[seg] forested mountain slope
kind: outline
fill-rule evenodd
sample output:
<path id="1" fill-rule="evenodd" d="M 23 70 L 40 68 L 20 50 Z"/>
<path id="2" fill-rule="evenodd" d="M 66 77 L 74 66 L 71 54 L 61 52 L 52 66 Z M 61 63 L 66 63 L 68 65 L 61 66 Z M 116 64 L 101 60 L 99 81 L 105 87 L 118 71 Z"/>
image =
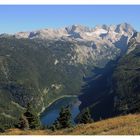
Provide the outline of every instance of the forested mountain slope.
<path id="1" fill-rule="evenodd" d="M 118 64 L 117 67 L 114 72 L 113 78 L 115 97 L 114 102 L 115 110 L 116 108 L 119 113 L 131 113 L 140 112 L 140 40 L 139 42 L 140 38 L 139 33 L 138 33 L 130 39 L 129 45 L 131 48 L 129 49 L 128 50 L 127 54 L 122 58 L 121 59 Z M 131 51 L 129 50 L 131 49 Z"/>
<path id="2" fill-rule="evenodd" d="M 86 77 L 91 76 L 93 69 L 96 77 L 94 80 L 95 85 L 102 85 L 102 87 L 99 86 L 96 91 L 99 96 L 103 95 L 105 100 L 106 98 L 109 99 L 104 92 L 111 93 L 107 91 L 109 91 L 111 83 L 110 80 L 112 78 L 111 75 L 113 73 L 114 65 L 118 59 L 120 57 L 127 51 L 127 47 L 128 41 L 135 31 L 132 26 L 124 22 L 123 24 L 106 26 L 106 25 L 96 27 L 91 29 L 87 27 L 79 25 L 74 25 L 60 29 L 56 30 L 50 29 L 43 29 L 38 31 L 26 32 L 22 32 L 11 35 L 4 34 L 0 35 L 0 125 L 8 127 L 13 126 L 13 124 L 17 122 L 18 118 L 25 109 L 29 102 L 38 114 L 43 111 L 48 104 L 61 97 L 65 95 L 80 95 L 82 87 L 85 83 L 85 82 L 89 83 L 90 79 L 86 81 L 82 79 L 89 79 Z M 91 103 L 86 106 L 92 105 L 94 100 L 89 100 L 89 96 L 86 101 Z M 96 99 L 97 96 L 91 96 Z"/>
<path id="3" fill-rule="evenodd" d="M 96 69 L 92 72 L 96 74 L 95 75 L 94 74 L 83 88 L 82 93 L 83 93 L 79 98 L 82 102 L 80 106 L 81 111 L 88 107 L 90 109 L 93 119 L 97 121 L 103 118 L 113 117 L 114 116 L 122 114 L 133 113 L 140 112 L 140 38 L 139 33 L 135 33 L 131 38 L 128 43 L 128 49 L 124 55 L 122 57 L 115 61 L 110 62 L 102 69 Z"/>

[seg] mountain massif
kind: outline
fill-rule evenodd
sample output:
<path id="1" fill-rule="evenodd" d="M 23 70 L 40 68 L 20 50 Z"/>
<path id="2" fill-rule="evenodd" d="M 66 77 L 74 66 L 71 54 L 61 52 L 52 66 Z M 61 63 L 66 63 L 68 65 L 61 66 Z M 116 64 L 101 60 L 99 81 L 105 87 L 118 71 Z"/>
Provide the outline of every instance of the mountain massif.
<path id="1" fill-rule="evenodd" d="M 111 61 L 102 69 L 94 69 L 94 73 L 95 73 L 87 82 L 85 86 L 84 86 L 82 90 L 83 94 L 78 98 L 80 98 L 82 102 L 80 107 L 82 111 L 83 110 L 88 107 L 90 108 L 92 115 L 92 116 L 96 121 L 110 117 L 112 117 L 118 115 L 132 113 L 138 113 L 140 110 L 139 111 L 140 103 L 139 105 L 140 97 L 140 74 L 139 70 L 140 64 L 140 56 L 139 58 L 140 50 L 140 36 L 139 38 L 140 33 L 134 33 L 132 37 L 129 39 L 127 51 L 120 58 L 115 60 L 116 61 Z"/>
<path id="2" fill-rule="evenodd" d="M 139 71 L 140 67 L 139 50 L 140 35 L 128 23 L 122 23 L 124 24 L 106 26 L 108 25 L 97 26 L 94 28 L 90 28 L 80 25 L 74 25 L 59 29 L 46 29 L 29 32 L 20 32 L 13 35 L 3 34 L 0 35 L 0 110 L 0 125 L 9 127 L 16 122 L 20 115 L 25 109 L 29 102 L 35 109 L 38 114 L 39 114 L 52 102 L 57 99 L 66 95 L 73 96 L 78 96 L 81 101 L 80 109 L 81 113 L 86 107 L 90 108 L 94 120 L 98 120 L 102 118 L 110 117 L 117 114 L 139 111 L 140 89 L 140 76 Z"/>

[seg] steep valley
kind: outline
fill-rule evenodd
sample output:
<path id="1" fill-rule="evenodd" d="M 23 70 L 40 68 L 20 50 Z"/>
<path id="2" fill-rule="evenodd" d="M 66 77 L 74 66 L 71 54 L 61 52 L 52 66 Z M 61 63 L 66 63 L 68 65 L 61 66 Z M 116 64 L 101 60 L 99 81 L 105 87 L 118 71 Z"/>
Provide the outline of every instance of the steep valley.
<path id="1" fill-rule="evenodd" d="M 17 122 L 20 116 L 25 110 L 29 102 L 38 114 L 38 115 L 44 111 L 47 106 L 56 100 L 64 96 L 78 96 L 81 102 L 80 109 L 81 113 L 85 108 L 89 107 L 95 121 L 106 118 L 111 117 L 120 113 L 129 113 L 132 111 L 124 111 L 120 110 L 121 104 L 126 107 L 126 110 L 129 110 L 129 101 L 124 100 L 127 98 L 122 94 L 125 92 L 129 94 L 131 99 L 132 92 L 137 92 L 134 96 L 134 104 L 137 104 L 139 100 L 139 44 L 137 44 L 139 40 L 139 33 L 134 33 L 136 32 L 128 23 L 122 23 L 124 24 L 105 26 L 98 26 L 90 29 L 90 28 L 80 25 L 74 25 L 60 29 L 45 29 L 29 32 L 22 32 L 12 35 L 4 34 L 0 35 L 0 110 L 0 126 L 7 128 L 13 127 Z M 131 76 L 136 78 L 132 79 L 137 84 L 131 88 L 129 92 L 124 89 L 125 86 L 128 87 L 124 81 L 130 79 Z M 127 66 L 127 60 L 130 60 L 133 70 Z M 130 78 L 126 73 L 126 67 L 127 67 L 127 71 L 130 75 Z M 124 79 L 119 80 L 124 76 Z M 138 108 L 139 104 L 135 107 Z M 123 71 L 125 67 L 125 73 Z"/>
<path id="2" fill-rule="evenodd" d="M 139 86 L 140 80 L 139 69 L 140 65 L 139 50 L 140 52 L 139 33 L 135 33 L 129 41 L 128 45 L 128 49 L 124 55 L 120 58 L 117 60 L 113 62 L 110 61 L 103 70 L 98 69 L 96 70 L 97 74 L 97 75 L 93 76 L 90 81 L 88 81 L 86 85 L 83 89 L 83 94 L 80 95 L 81 103 L 80 107 L 82 111 L 83 110 L 88 107 L 91 111 L 92 117 L 97 121 L 107 118 L 116 116 L 121 114 L 122 115 L 132 113 L 139 113 L 139 109 L 140 105 L 139 103 L 140 99 L 140 84 Z"/>

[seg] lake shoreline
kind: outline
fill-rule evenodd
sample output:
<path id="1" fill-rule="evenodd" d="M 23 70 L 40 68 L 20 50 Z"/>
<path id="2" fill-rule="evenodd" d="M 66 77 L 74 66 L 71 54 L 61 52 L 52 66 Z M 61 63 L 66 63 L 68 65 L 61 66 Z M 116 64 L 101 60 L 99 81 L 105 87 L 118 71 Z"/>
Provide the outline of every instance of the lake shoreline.
<path id="1" fill-rule="evenodd" d="M 68 98 L 75 97 L 75 98 L 79 96 L 77 95 L 62 95 L 64 96 L 59 96 L 61 97 L 57 98 L 51 102 L 45 107 L 44 106 L 39 114 L 40 117 L 42 113 L 54 103 L 61 99 L 66 98 Z"/>
<path id="2" fill-rule="evenodd" d="M 79 101 L 77 96 L 72 96 L 68 95 L 66 96 L 62 96 L 54 100 L 46 107 L 48 108 L 45 108 L 45 111 L 41 113 L 40 118 L 41 123 L 44 125 L 51 126 L 58 117 L 60 112 L 61 108 L 65 106 L 70 105 L 70 108 L 72 123 L 75 124 L 75 119 L 76 117 L 79 113 L 79 109 L 80 101 Z"/>

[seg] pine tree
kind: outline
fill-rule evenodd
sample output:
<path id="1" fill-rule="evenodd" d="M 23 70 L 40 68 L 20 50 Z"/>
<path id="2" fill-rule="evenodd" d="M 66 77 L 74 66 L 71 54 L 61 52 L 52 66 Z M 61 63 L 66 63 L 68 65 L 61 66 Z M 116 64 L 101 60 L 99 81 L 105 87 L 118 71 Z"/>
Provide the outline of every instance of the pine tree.
<path id="1" fill-rule="evenodd" d="M 27 107 L 27 109 L 25 113 L 24 114 L 24 115 L 27 119 L 29 124 L 29 128 L 32 129 L 36 129 L 40 128 L 40 121 L 38 116 L 34 111 L 30 104 L 28 104 Z"/>
<path id="2" fill-rule="evenodd" d="M 23 114 L 19 119 L 19 121 L 16 127 L 17 127 L 24 130 L 29 129 L 29 124 L 27 119 Z"/>
<path id="3" fill-rule="evenodd" d="M 72 117 L 70 111 L 69 106 L 65 107 L 62 107 L 60 113 L 59 112 L 59 117 L 57 119 L 53 124 L 51 128 L 52 130 L 59 129 L 68 128 L 72 126 L 71 117 Z"/>
<path id="4" fill-rule="evenodd" d="M 83 112 L 79 117 L 78 119 L 78 123 L 84 123 L 85 124 L 93 122 L 93 118 L 92 120 L 89 108 L 86 108 Z"/>
<path id="5" fill-rule="evenodd" d="M 0 126 L 0 133 L 4 133 L 5 131 L 4 127 Z"/>
<path id="6" fill-rule="evenodd" d="M 60 129 L 60 125 L 58 121 L 59 120 L 55 120 L 55 121 L 51 127 L 49 128 L 54 131 L 58 129 Z"/>

